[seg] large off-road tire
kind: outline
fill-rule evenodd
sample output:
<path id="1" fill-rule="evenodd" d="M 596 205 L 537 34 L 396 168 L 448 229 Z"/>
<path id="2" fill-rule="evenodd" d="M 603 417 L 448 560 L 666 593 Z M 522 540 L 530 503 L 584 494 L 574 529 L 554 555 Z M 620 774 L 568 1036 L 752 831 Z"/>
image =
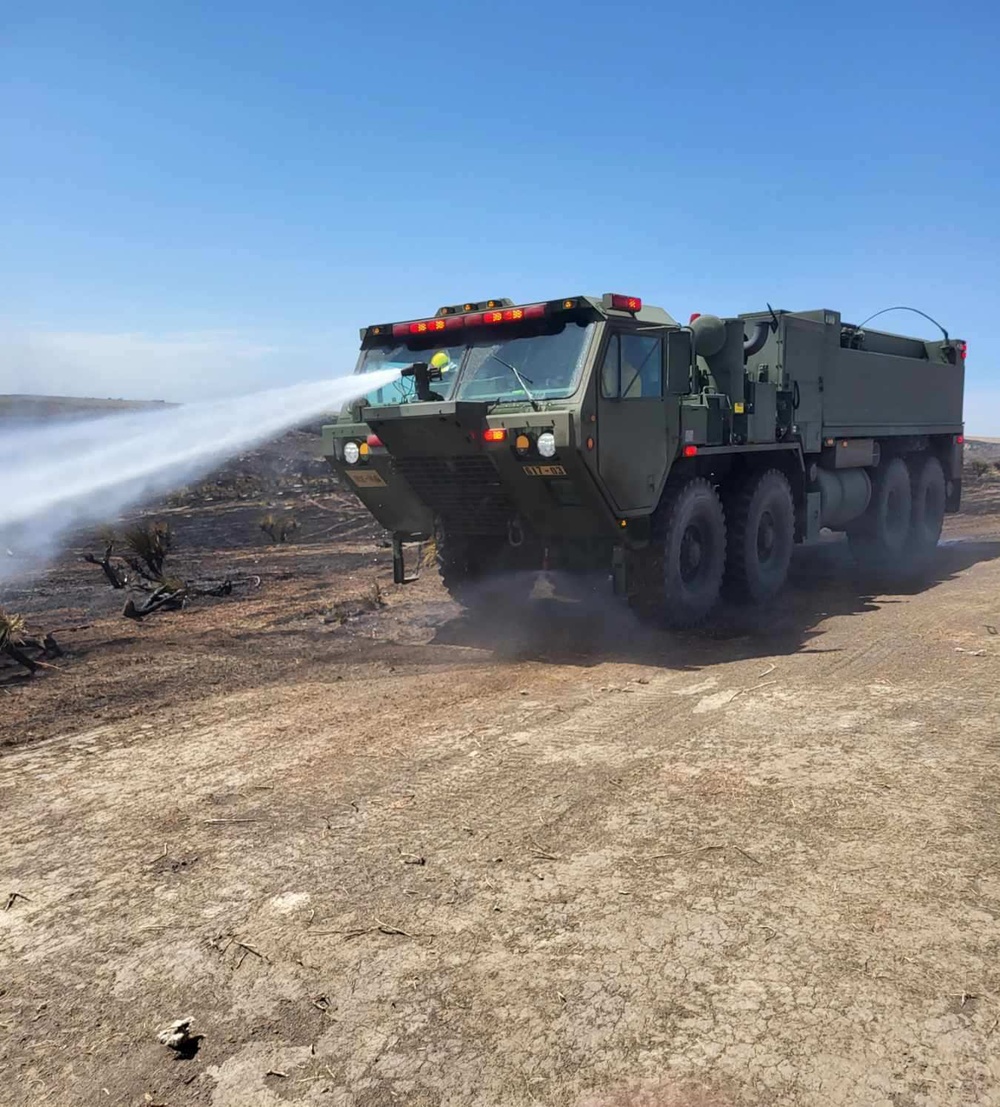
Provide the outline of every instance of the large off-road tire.
<path id="1" fill-rule="evenodd" d="M 527 600 L 534 582 L 527 572 L 517 572 L 505 539 L 491 536 L 448 535 L 442 528 L 435 534 L 436 562 L 443 585 L 453 599 L 467 607 L 480 607 L 498 603 L 506 605 L 511 601 Z"/>
<path id="2" fill-rule="evenodd" d="M 683 628 L 695 625 L 707 616 L 718 600 L 726 558 L 726 525 L 722 506 L 714 487 L 708 480 L 697 478 L 669 484 L 653 519 L 650 547 L 636 552 L 632 561 L 633 571 L 629 602 L 642 620 L 672 628 Z"/>
<path id="3" fill-rule="evenodd" d="M 785 585 L 794 545 L 794 506 L 790 485 L 784 474 L 776 469 L 746 477 L 726 498 L 727 552 L 725 584 L 727 595 L 740 602 L 763 603 L 774 597 Z"/>
<path id="4" fill-rule="evenodd" d="M 896 456 L 882 463 L 876 471 L 873 483 L 871 502 L 863 516 L 848 527 L 847 532 L 852 552 L 862 568 L 888 580 L 898 580 L 906 577 L 911 570 L 910 548 L 912 491 L 909 469 L 903 459 Z"/>
<path id="5" fill-rule="evenodd" d="M 932 560 L 942 532 L 947 494 L 943 467 L 936 456 L 916 457 L 910 460 L 911 483 L 911 525 L 910 544 L 912 568 L 918 572 L 925 570 Z"/>

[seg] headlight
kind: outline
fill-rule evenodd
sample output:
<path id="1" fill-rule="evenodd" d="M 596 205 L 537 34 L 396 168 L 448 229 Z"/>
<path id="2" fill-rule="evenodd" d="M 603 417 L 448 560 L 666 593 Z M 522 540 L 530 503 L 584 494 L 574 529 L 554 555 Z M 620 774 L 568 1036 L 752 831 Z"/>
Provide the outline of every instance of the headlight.
<path id="1" fill-rule="evenodd" d="M 538 452 L 542 457 L 549 458 L 553 457 L 556 452 L 556 444 L 554 434 L 550 432 L 545 432 L 538 436 L 536 444 Z"/>
<path id="2" fill-rule="evenodd" d="M 350 441 L 345 443 L 343 453 L 345 462 L 352 465 L 358 462 L 360 455 L 359 447 L 357 443 Z"/>

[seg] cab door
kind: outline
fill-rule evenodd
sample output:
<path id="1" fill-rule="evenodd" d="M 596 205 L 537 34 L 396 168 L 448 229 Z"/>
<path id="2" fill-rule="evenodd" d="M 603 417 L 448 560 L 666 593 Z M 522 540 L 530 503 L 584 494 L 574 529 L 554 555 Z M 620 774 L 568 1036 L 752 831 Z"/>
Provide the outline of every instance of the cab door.
<path id="1" fill-rule="evenodd" d="M 656 507 L 677 440 L 677 428 L 668 427 L 668 411 L 677 407 L 669 403 L 664 384 L 666 357 L 666 332 L 611 330 L 607 336 L 597 383 L 597 432 L 598 471 L 614 508 L 622 515 L 648 513 Z"/>

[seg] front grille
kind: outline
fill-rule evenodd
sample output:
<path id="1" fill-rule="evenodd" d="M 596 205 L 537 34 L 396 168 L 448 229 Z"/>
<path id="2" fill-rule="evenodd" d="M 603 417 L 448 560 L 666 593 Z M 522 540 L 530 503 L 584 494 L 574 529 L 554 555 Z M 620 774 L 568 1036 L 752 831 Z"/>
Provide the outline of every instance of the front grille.
<path id="1" fill-rule="evenodd" d="M 470 534 L 505 533 L 508 521 L 514 513 L 512 505 L 503 492 L 497 472 L 489 460 L 481 456 L 460 456 L 447 458 L 407 457 L 394 459 L 394 467 L 410 484 L 418 496 L 443 520 L 450 531 Z"/>

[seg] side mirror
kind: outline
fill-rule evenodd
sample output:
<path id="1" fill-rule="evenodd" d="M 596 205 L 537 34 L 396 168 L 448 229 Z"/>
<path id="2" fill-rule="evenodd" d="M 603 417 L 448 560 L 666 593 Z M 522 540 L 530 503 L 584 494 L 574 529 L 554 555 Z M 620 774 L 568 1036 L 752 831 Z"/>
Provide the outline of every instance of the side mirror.
<path id="1" fill-rule="evenodd" d="M 693 351 L 691 330 L 671 331 L 667 336 L 667 393 L 673 395 L 688 395 L 691 390 Z"/>

